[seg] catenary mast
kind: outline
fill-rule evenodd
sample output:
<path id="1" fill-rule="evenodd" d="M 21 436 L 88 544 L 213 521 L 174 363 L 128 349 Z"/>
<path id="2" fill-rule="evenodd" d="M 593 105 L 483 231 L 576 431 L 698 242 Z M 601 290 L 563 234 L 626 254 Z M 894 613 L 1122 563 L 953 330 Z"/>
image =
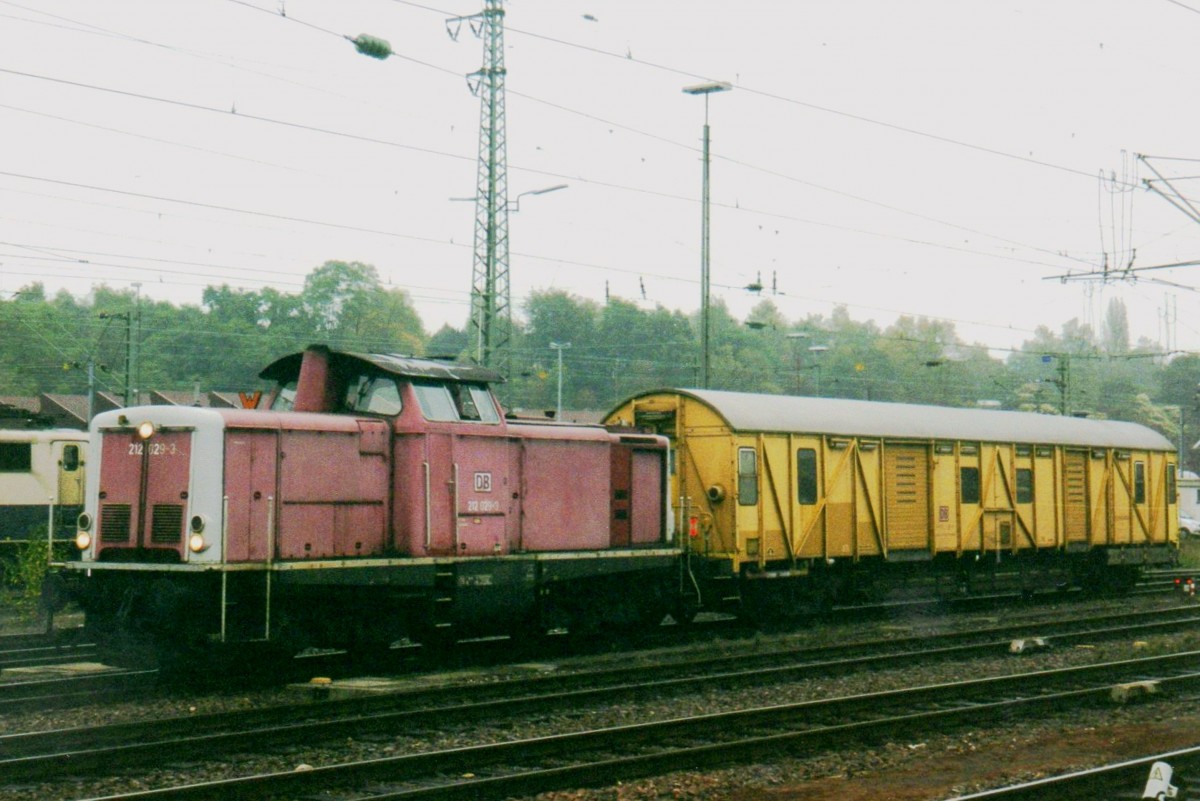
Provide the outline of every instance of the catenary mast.
<path id="1" fill-rule="evenodd" d="M 480 98 L 480 121 L 471 303 L 470 333 L 476 362 L 493 368 L 506 375 L 508 371 L 508 349 L 512 328 L 509 275 L 509 240 L 505 119 L 505 73 L 503 47 L 503 0 L 485 0 L 485 9 L 478 14 L 450 19 L 447 24 L 451 37 L 456 38 L 462 22 L 467 20 L 472 32 L 483 41 L 484 62 L 481 69 L 467 76 L 470 90 Z"/>

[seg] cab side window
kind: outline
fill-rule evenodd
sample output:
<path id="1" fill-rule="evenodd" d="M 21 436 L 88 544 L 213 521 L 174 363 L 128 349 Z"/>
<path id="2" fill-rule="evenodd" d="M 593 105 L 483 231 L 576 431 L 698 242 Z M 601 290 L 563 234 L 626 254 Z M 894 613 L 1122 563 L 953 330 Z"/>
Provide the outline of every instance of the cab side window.
<path id="1" fill-rule="evenodd" d="M 449 422 L 461 421 L 489 423 L 499 422 L 499 414 L 491 394 L 485 386 L 479 385 L 453 383 L 449 384 L 413 382 L 413 388 L 423 415 L 427 420 Z"/>
<path id="2" fill-rule="evenodd" d="M 453 422 L 458 420 L 458 414 L 455 405 L 448 388 L 443 384 L 419 383 L 414 382 L 413 388 L 418 400 L 418 404 L 426 420 L 433 421 Z"/>
<path id="3" fill-rule="evenodd" d="M 291 380 L 278 386 L 271 403 L 270 410 L 275 411 L 291 411 L 294 405 L 297 387 L 297 380 Z"/>
<path id="4" fill-rule="evenodd" d="M 345 405 L 346 410 L 363 413 L 391 416 L 399 415 L 403 408 L 398 387 L 394 378 L 384 375 L 361 375 L 349 381 Z"/>

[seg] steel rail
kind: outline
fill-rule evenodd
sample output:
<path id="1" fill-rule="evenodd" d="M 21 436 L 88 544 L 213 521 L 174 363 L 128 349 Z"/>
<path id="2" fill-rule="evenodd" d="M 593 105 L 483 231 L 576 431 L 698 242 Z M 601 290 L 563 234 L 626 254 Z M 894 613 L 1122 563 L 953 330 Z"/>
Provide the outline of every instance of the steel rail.
<path id="1" fill-rule="evenodd" d="M 863 654 L 823 660 L 798 660 L 788 664 L 774 664 L 787 656 L 804 656 L 806 652 L 728 656 L 653 666 L 643 665 L 557 676 L 518 679 L 475 685 L 454 685 L 367 698 L 291 705 L 249 712 L 241 711 L 75 729 L 0 736 L 0 780 L 52 776 L 68 768 L 74 772 L 102 769 L 115 764 L 130 767 L 159 759 L 162 753 L 184 751 L 213 757 L 238 749 L 377 731 L 403 731 L 418 727 L 513 714 L 527 714 L 588 702 L 612 701 L 635 694 L 665 693 L 712 685 L 753 684 L 832 674 L 841 675 L 857 667 L 897 666 L 917 661 L 1005 653 L 1010 641 L 995 639 L 967 644 L 952 644 L 881 654 Z M 1108 628 L 1055 636 L 1054 641 L 1090 640 L 1129 633 L 1127 628 Z M 1160 629 L 1200 622 L 1196 615 L 1174 621 L 1145 624 Z M 689 670 L 693 675 L 670 675 L 645 682 L 644 676 Z"/>
<path id="2" fill-rule="evenodd" d="M 157 678 L 157 670 L 124 670 L 57 678 L 44 678 L 0 683 L 0 713 L 10 713 L 33 708 L 38 709 L 58 708 L 86 701 L 90 702 L 113 695 L 127 693 L 132 689 L 143 689 L 151 685 Z M 0 744 L 0 755 L 5 752 Z"/>
<path id="3" fill-rule="evenodd" d="M 881 692 L 676 719 L 318 767 L 311 770 L 258 775 L 107 796 L 107 801 L 156 801 L 160 799 L 253 798 L 282 793 L 313 793 L 333 786 L 354 791 L 356 798 L 377 801 L 458 798 L 494 798 L 605 784 L 681 769 L 712 768 L 799 747 L 826 748 L 850 738 L 870 740 L 968 721 L 977 726 L 982 719 L 1009 718 L 1056 706 L 1094 704 L 1110 696 L 1113 681 L 1156 674 L 1161 685 L 1200 687 L 1200 651 L 1174 655 Z"/>
<path id="4" fill-rule="evenodd" d="M 1039 801 L 1050 798 L 1060 801 L 1094 801 L 1106 798 L 1134 798 L 1141 797 L 1130 793 L 1139 792 L 1146 785 L 1150 769 L 1158 762 L 1166 762 L 1172 767 L 1176 775 L 1195 776 L 1200 769 L 1200 746 L 1146 756 L 1089 769 L 954 797 L 946 801 Z"/>

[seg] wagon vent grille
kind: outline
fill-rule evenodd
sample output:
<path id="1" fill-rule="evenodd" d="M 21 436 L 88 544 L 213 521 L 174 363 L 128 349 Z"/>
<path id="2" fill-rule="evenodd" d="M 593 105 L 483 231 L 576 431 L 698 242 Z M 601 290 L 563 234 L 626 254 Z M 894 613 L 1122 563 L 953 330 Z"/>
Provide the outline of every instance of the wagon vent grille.
<path id="1" fill-rule="evenodd" d="M 100 541 L 105 542 L 128 542 L 130 534 L 131 508 L 129 504 L 106 504 L 101 507 L 100 524 Z"/>
<path id="2" fill-rule="evenodd" d="M 178 544 L 182 539 L 183 506 L 176 504 L 161 504 L 153 506 L 150 541 L 155 544 Z"/>

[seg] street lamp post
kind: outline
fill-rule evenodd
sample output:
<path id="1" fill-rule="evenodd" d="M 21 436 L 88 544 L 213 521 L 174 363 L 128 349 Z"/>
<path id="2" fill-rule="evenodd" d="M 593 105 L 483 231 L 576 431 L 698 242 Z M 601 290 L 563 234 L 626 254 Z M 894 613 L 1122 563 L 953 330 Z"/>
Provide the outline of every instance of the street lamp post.
<path id="1" fill-rule="evenodd" d="M 801 348 L 803 341 L 808 339 L 810 335 L 806 332 L 787 332 L 786 337 L 794 343 L 795 373 L 795 395 L 801 395 L 802 357 L 802 350 Z"/>
<path id="2" fill-rule="evenodd" d="M 822 353 L 828 351 L 828 346 L 822 345 L 814 345 L 807 348 L 808 352 L 813 354 L 815 358 L 814 364 L 814 368 L 816 376 L 815 387 L 815 394 L 819 397 L 821 393 L 821 362 L 819 358 Z"/>
<path id="3" fill-rule="evenodd" d="M 701 380 L 703 389 L 709 387 L 710 365 L 709 315 L 710 281 L 709 227 L 710 221 L 709 173 L 710 161 L 710 129 L 708 119 L 708 96 L 715 92 L 729 91 L 733 87 L 727 82 L 708 82 L 684 87 L 682 92 L 694 95 L 703 95 L 705 99 L 705 113 L 703 130 L 702 173 L 702 219 L 701 242 L 701 303 L 700 314 L 701 336 Z"/>
<path id="4" fill-rule="evenodd" d="M 562 421 L 563 407 L 563 350 L 570 348 L 571 342 L 560 343 L 556 342 L 550 342 L 549 347 L 557 352 L 557 389 L 556 420 Z"/>

